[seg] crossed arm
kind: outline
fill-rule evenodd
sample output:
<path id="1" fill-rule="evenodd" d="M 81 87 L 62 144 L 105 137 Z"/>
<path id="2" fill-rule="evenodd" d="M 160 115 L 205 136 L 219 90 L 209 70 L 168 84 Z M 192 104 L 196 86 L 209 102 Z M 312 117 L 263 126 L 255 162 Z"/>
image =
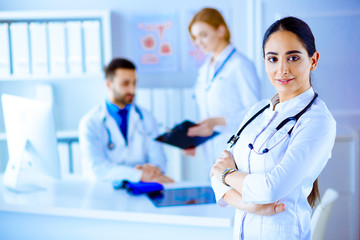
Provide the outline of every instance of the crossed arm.
<path id="1" fill-rule="evenodd" d="M 278 201 L 273 203 L 265 204 L 260 204 L 244 203 L 241 195 L 243 182 L 245 178 L 248 174 L 241 172 L 237 171 L 225 177 L 225 182 L 233 188 L 224 194 L 223 199 L 230 205 L 234 207 L 245 211 L 249 213 L 266 216 L 273 215 L 282 212 L 286 210 L 284 203 L 278 204 Z M 222 175 L 223 171 L 227 168 L 236 168 L 235 162 L 232 156 L 228 151 L 224 151 L 222 157 L 218 158 L 212 168 L 210 175 L 211 177 L 214 176 L 220 181 L 222 181 Z"/>

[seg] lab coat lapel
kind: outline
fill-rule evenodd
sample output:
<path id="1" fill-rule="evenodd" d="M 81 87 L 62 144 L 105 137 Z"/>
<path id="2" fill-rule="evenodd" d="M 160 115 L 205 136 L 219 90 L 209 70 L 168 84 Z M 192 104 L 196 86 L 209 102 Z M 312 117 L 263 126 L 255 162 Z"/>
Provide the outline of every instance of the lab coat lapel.
<path id="1" fill-rule="evenodd" d="M 111 116 L 108 112 L 106 108 L 106 106 L 104 103 L 103 108 L 105 111 L 104 110 L 104 115 L 106 118 L 106 123 L 105 123 L 109 130 L 111 135 L 112 140 L 116 145 L 123 146 L 125 145 L 125 140 L 121 132 L 120 131 L 119 127 L 116 122 Z"/>
<path id="2" fill-rule="evenodd" d="M 139 128 L 141 124 L 140 123 L 141 120 L 139 114 L 136 112 L 135 107 L 136 106 L 132 105 L 129 113 L 128 126 L 128 142 L 129 146 L 134 140 L 134 136 L 137 130 L 138 131 L 140 130 L 136 128 Z"/>

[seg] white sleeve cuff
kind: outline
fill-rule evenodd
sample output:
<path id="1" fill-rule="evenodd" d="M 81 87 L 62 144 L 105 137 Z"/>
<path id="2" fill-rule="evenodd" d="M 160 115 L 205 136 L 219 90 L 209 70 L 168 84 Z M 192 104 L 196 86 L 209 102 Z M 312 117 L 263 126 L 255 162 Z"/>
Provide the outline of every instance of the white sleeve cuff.
<path id="1" fill-rule="evenodd" d="M 227 204 L 223 198 L 223 197 L 227 191 L 231 190 L 231 187 L 227 187 L 214 176 L 212 176 L 211 179 L 211 184 L 214 191 L 216 200 L 218 205 L 222 207 L 225 207 Z"/>

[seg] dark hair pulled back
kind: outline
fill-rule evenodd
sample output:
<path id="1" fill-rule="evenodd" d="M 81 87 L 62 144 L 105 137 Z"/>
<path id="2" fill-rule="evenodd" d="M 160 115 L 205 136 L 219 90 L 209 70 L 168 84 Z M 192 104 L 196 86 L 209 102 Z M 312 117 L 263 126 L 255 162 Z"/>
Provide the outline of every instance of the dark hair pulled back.
<path id="1" fill-rule="evenodd" d="M 268 28 L 264 35 L 262 47 L 263 49 L 263 57 L 265 53 L 264 50 L 265 46 L 270 36 L 274 33 L 278 31 L 289 31 L 295 34 L 303 44 L 306 49 L 309 56 L 310 58 L 316 51 L 315 40 L 312 32 L 310 28 L 307 23 L 306 23 L 300 19 L 293 17 L 289 16 L 291 17 L 286 17 L 276 21 Z"/>

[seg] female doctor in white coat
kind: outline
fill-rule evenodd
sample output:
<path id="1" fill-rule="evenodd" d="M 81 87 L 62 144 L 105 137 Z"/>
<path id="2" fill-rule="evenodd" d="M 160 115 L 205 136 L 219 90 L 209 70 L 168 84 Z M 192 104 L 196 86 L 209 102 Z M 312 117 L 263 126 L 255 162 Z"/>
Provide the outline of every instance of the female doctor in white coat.
<path id="1" fill-rule="evenodd" d="M 271 100 L 258 102 L 248 113 L 237 134 L 232 138 L 230 151 L 224 151 L 222 157 L 218 158 L 210 173 L 213 187 L 219 204 L 228 203 L 236 208 L 236 213 L 234 225 L 234 239 L 247 239 L 256 240 L 260 239 L 273 240 L 311 239 L 310 220 L 312 208 L 319 197 L 319 192 L 316 180 L 330 158 L 336 135 L 336 123 L 323 101 L 318 97 L 311 86 L 310 73 L 315 70 L 319 59 L 319 54 L 316 50 L 314 37 L 308 25 L 301 20 L 293 17 L 288 17 L 277 21 L 266 31 L 263 42 L 263 54 L 266 71 L 271 82 L 278 92 Z M 271 211 L 263 211 L 264 208 Z"/>
<path id="2" fill-rule="evenodd" d="M 106 80 L 106 84 L 109 91 L 109 99 L 96 106 L 81 119 L 79 129 L 79 140 L 83 167 L 85 174 L 92 178 L 105 180 L 122 179 L 133 181 L 141 180 L 146 181 L 171 182 L 171 179 L 162 174 L 165 169 L 165 156 L 162 150 L 161 145 L 153 140 L 158 135 L 156 122 L 153 116 L 149 112 L 133 103 L 136 87 L 136 74 L 134 64 L 125 59 L 113 59 L 105 69 Z"/>
<path id="3" fill-rule="evenodd" d="M 237 128 L 245 114 L 251 106 L 260 100 L 260 83 L 253 63 L 235 49 L 234 45 L 230 44 L 230 32 L 224 19 L 220 13 L 215 9 L 209 8 L 204 8 L 195 14 L 189 25 L 189 32 L 196 45 L 205 53 L 210 53 L 206 61 L 200 69 L 198 78 L 195 87 L 195 95 L 199 110 L 201 120 L 196 127 L 190 128 L 188 132 L 188 136 L 210 136 L 216 130 L 221 132 L 221 135 L 204 144 L 208 173 L 216 158 L 226 146 L 226 141 Z M 190 155 L 194 155 L 195 151 L 192 149 L 184 152 Z"/>

